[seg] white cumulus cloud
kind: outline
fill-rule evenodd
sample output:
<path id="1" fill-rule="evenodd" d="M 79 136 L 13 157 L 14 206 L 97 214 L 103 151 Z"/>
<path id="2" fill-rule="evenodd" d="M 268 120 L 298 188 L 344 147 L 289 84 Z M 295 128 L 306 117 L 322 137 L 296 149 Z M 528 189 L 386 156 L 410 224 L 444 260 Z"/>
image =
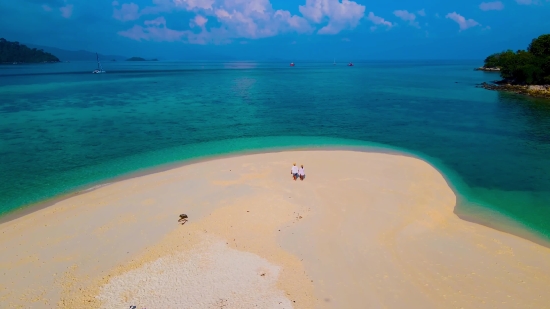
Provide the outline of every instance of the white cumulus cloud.
<path id="1" fill-rule="evenodd" d="M 521 5 L 541 5 L 543 1 L 544 2 L 550 2 L 550 0 L 516 0 L 517 3 Z"/>
<path id="2" fill-rule="evenodd" d="M 476 21 L 472 19 L 467 19 L 461 15 L 455 12 L 453 12 L 446 15 L 446 18 L 450 19 L 456 22 L 459 26 L 460 31 L 462 31 L 473 27 L 481 25 Z"/>
<path id="3" fill-rule="evenodd" d="M 129 20 L 136 19 L 141 16 L 158 14 L 162 12 L 172 13 L 178 11 L 194 12 L 196 16 L 189 21 L 190 30 L 177 31 L 167 28 L 165 19 L 163 25 L 145 24 L 145 27 L 139 25 L 118 34 L 137 40 L 156 40 L 167 41 L 180 40 L 195 44 L 218 43 L 226 43 L 238 39 L 256 39 L 274 36 L 284 32 L 311 33 L 314 29 L 306 19 L 300 16 L 294 15 L 285 10 L 274 10 L 269 0 L 153 0 L 154 6 L 145 8 L 138 12 L 136 6 L 129 4 L 115 9 L 114 17 L 121 20 Z"/>
<path id="4" fill-rule="evenodd" d="M 398 17 L 404 21 L 407 21 L 411 25 L 419 28 L 420 27 L 418 23 L 417 21 L 416 23 L 416 15 L 407 11 L 408 10 L 397 10 L 393 12 L 396 17 Z"/>
<path id="5" fill-rule="evenodd" d="M 344 0 L 306 0 L 306 4 L 299 7 L 300 13 L 308 20 L 316 24 L 327 24 L 318 31 L 319 34 L 336 34 L 346 29 L 352 29 L 356 27 L 364 16 L 365 10 L 365 6 L 359 4 L 354 1 Z"/>
<path id="6" fill-rule="evenodd" d="M 182 41 L 198 44 L 240 42 L 244 39 L 250 40 L 275 36 L 284 33 L 299 33 L 329 35 L 356 28 L 364 18 L 373 24 L 374 29 L 380 27 L 391 29 L 395 24 L 371 13 L 366 17 L 365 6 L 351 0 L 301 0 L 303 4 L 298 6 L 299 13 L 294 14 L 287 10 L 278 9 L 274 8 L 270 0 L 152 0 L 152 5 L 141 7 L 132 2 L 122 3 L 123 0 L 111 0 L 113 7 L 113 18 L 124 22 L 142 20 L 131 28 L 118 34 L 137 40 Z M 171 25 L 170 21 L 178 17 L 177 12 L 185 12 L 192 15 L 187 26 L 179 29 L 170 29 L 167 25 L 167 21 Z M 424 8 L 415 14 L 404 10 L 395 11 L 394 15 L 418 27 L 417 16 L 425 16 Z M 143 22 L 142 17 L 150 16 L 149 21 Z M 182 22 L 173 23 L 182 27 Z"/>
<path id="7" fill-rule="evenodd" d="M 205 28 L 204 27 L 208 21 L 208 19 L 203 16 L 199 15 L 196 15 L 190 22 L 190 27 L 192 28 L 196 26 L 203 28 Z"/>
<path id="8" fill-rule="evenodd" d="M 145 26 L 135 25 L 132 28 L 125 31 L 121 31 L 117 34 L 139 41 L 143 40 L 162 41 L 177 41 L 181 39 L 186 33 L 185 31 L 178 31 L 170 29 L 166 26 L 166 19 L 162 16 L 152 20 L 146 20 L 144 23 Z"/>
<path id="9" fill-rule="evenodd" d="M 375 25 L 371 27 L 371 30 L 375 30 L 378 26 L 384 26 L 388 29 L 392 28 L 394 25 L 390 22 L 381 17 L 377 16 L 372 12 L 371 11 L 367 17 L 367 18 Z"/>
<path id="10" fill-rule="evenodd" d="M 503 3 L 500 1 L 496 1 L 492 2 L 482 2 L 479 6 L 480 9 L 484 11 L 498 10 L 502 10 L 504 7 Z"/>
<path id="11" fill-rule="evenodd" d="M 113 11 L 113 18 L 123 21 L 129 21 L 138 19 L 140 16 L 139 7 L 137 4 L 133 3 L 125 3 L 120 6 L 120 8 L 118 8 L 119 4 L 116 0 L 111 4 L 114 6 Z"/>
<path id="12" fill-rule="evenodd" d="M 73 12 L 73 8 L 74 8 L 73 4 L 68 4 L 64 6 L 59 8 L 60 11 L 62 16 L 65 18 L 69 18 L 72 16 Z"/>
<path id="13" fill-rule="evenodd" d="M 215 0 L 173 0 L 173 3 L 177 6 L 185 7 L 189 10 L 198 9 L 213 9 L 216 2 Z"/>

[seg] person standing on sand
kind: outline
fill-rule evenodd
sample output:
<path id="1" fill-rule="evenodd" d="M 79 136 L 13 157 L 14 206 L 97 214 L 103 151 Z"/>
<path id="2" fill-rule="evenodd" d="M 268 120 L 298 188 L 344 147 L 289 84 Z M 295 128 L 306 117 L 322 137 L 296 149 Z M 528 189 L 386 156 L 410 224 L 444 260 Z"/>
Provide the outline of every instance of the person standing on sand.
<path id="1" fill-rule="evenodd" d="M 305 176 L 305 172 L 304 167 L 302 164 L 301 167 L 298 172 L 299 174 L 299 176 L 301 180 L 304 180 Z"/>
<path id="2" fill-rule="evenodd" d="M 293 177 L 293 178 L 295 181 L 298 177 L 298 172 L 299 174 L 298 167 L 297 168 L 296 163 L 294 163 L 291 169 L 291 173 Z"/>

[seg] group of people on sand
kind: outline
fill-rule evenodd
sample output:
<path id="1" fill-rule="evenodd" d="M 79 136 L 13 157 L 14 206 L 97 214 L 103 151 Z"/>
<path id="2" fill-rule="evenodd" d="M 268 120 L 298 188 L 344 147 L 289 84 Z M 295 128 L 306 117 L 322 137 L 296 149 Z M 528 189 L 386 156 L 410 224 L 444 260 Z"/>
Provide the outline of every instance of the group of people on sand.
<path id="1" fill-rule="evenodd" d="M 300 180 L 304 180 L 305 176 L 305 172 L 303 164 L 299 169 L 296 165 L 296 163 L 294 163 L 291 169 L 291 176 L 292 174 L 294 181 L 295 179 L 296 181 L 299 176 Z"/>

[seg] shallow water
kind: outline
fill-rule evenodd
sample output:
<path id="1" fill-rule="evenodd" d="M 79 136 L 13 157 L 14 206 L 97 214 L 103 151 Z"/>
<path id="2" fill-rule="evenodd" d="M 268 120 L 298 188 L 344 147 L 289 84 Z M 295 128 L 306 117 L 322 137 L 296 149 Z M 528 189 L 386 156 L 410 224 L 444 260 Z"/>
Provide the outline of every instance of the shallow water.
<path id="1" fill-rule="evenodd" d="M 0 66 L 0 213 L 134 171 L 167 163 L 206 156 L 277 147 L 369 145 L 378 143 L 410 151 L 432 162 L 448 176 L 461 198 L 457 212 L 472 214 L 486 224 L 501 214 L 550 240 L 550 103 L 476 88 L 477 83 L 498 79 L 498 74 L 472 71 L 481 62 L 469 61 L 395 62 L 355 63 L 354 67 L 324 63 L 300 63 L 292 69 L 285 63 L 116 63 L 103 63 L 107 74 L 91 75 L 95 63 L 68 63 L 41 65 Z"/>

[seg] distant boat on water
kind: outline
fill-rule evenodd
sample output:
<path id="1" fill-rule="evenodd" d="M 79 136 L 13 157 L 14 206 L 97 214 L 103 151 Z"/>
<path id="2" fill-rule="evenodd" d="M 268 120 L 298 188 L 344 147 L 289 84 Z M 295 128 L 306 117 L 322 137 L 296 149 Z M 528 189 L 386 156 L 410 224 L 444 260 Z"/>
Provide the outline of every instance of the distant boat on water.
<path id="1" fill-rule="evenodd" d="M 350 66 L 354 66 L 352 62 L 351 62 L 347 65 Z"/>
<path id="2" fill-rule="evenodd" d="M 102 68 L 101 63 L 100 63 L 98 54 L 96 52 L 97 65 L 98 65 L 97 69 L 96 69 L 91 73 L 95 74 L 106 73 Z"/>
<path id="3" fill-rule="evenodd" d="M 290 62 L 290 66 L 293 67 L 296 65 L 292 62 L 291 64 Z"/>

